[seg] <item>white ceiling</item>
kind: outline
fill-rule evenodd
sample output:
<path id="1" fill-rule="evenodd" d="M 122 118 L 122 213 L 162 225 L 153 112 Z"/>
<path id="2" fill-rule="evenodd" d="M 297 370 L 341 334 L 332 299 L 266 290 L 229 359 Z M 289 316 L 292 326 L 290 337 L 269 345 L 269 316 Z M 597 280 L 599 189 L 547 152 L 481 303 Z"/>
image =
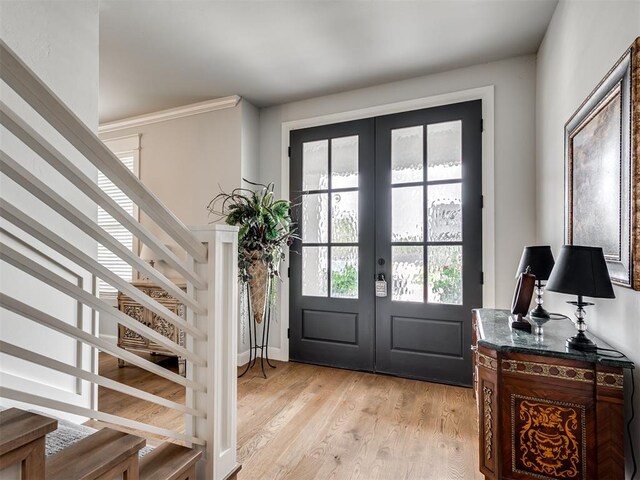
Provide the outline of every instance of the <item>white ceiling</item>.
<path id="1" fill-rule="evenodd" d="M 536 52 L 558 0 L 521 0 L 325 1 L 321 0 L 259 1 L 194 1 L 186 0 L 158 1 L 102 0 L 100 15 L 100 121 L 105 122 L 238 93 L 259 107 L 267 106 L 451 69 Z"/>

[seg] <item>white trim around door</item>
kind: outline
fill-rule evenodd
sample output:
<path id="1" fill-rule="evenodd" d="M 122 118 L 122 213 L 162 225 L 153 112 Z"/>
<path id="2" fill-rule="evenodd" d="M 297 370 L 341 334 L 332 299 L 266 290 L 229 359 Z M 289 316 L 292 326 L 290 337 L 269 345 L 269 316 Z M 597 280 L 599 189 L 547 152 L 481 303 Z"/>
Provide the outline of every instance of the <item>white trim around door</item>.
<path id="1" fill-rule="evenodd" d="M 281 198 L 289 198 L 289 160 L 288 151 L 291 130 L 349 121 L 408 111 L 480 99 L 482 103 L 483 124 L 484 128 L 482 142 L 482 189 L 484 197 L 482 247 L 484 280 L 483 303 L 485 308 L 495 307 L 495 245 L 494 148 L 495 134 L 494 85 L 481 87 L 411 100 L 369 107 L 362 109 L 285 122 L 282 123 L 281 151 Z M 287 333 L 289 326 L 289 279 L 283 275 L 280 293 L 280 348 L 269 348 L 269 357 L 276 360 L 289 361 L 289 346 Z M 288 253 L 285 262 L 288 267 Z"/>

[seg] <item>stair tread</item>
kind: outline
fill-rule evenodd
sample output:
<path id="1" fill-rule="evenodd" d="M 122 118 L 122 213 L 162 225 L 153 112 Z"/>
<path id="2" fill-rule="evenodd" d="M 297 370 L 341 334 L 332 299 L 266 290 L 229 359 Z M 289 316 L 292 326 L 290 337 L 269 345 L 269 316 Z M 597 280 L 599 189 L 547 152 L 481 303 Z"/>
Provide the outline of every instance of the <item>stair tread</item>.
<path id="1" fill-rule="evenodd" d="M 0 436 L 0 456 L 6 453 L 21 447 L 53 431 L 57 428 L 57 420 L 36 413 L 25 411 L 15 408 L 11 408 L 0 412 L 0 431 L 3 433 Z"/>
<path id="2" fill-rule="evenodd" d="M 79 480 L 96 478 L 138 452 L 146 443 L 146 439 L 108 428 L 104 428 L 72 445 L 52 456 L 47 458 L 46 470 L 48 480 L 60 480 L 72 478 Z"/>
<path id="3" fill-rule="evenodd" d="M 202 455 L 201 451 L 185 447 L 168 442 L 165 442 L 143 457 L 140 461 L 140 480 L 149 480 L 154 479 L 173 480 L 180 477 L 184 472 L 199 460 Z"/>

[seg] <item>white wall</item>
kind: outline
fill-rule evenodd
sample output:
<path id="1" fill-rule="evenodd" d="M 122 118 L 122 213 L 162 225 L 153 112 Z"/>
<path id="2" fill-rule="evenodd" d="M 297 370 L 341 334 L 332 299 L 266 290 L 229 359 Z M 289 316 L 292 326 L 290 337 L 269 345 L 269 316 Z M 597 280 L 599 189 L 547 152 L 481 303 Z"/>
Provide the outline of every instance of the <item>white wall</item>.
<path id="1" fill-rule="evenodd" d="M 98 1 L 24 2 L 2 1 L 0 5 L 0 36 L 72 110 L 89 127 L 97 130 L 98 108 Z M 4 340 L 87 370 L 96 369 L 95 352 L 87 347 L 81 347 L 72 339 L 0 309 L 0 336 Z M 94 389 L 86 382 L 78 382 L 72 377 L 56 373 L 10 357 L 1 355 L 2 385 L 87 407 L 92 405 Z M 4 263 L 0 263 L 0 290 L 56 317 L 90 332 L 98 327 L 90 309 L 80 307 L 78 303 Z M 4 176 L 0 176 L 1 197 L 92 255 L 96 255 L 96 243 Z M 58 174 L 5 130 L 0 129 L 0 140 L 2 149 L 94 220 L 97 215 L 96 207 L 71 186 L 69 182 Z M 38 244 L 10 224 L 3 222 L 1 226 L 11 233 L 2 236 L 11 246 L 65 279 L 93 292 L 93 277 L 44 246 Z M 96 170 L 63 141 L 2 82 L 0 89 L 1 99 L 39 131 L 52 143 L 70 158 L 91 178 L 96 178 Z"/>
<path id="2" fill-rule="evenodd" d="M 159 122 L 112 131 L 100 135 L 103 140 L 112 139 L 134 134 L 140 134 L 139 177 L 181 221 L 190 226 L 205 225 L 217 218 L 209 216 L 206 207 L 210 200 L 221 191 L 229 192 L 241 185 L 243 177 L 253 181 L 258 181 L 258 128 L 259 116 L 257 108 L 243 98 L 236 106 Z M 141 212 L 141 222 L 147 226 L 157 235 L 169 243 L 168 237 L 145 215 Z M 101 336 L 114 340 L 118 333 L 114 325 L 102 324 L 100 331 Z M 239 350 L 244 351 L 245 347 L 240 343 Z"/>
<path id="3" fill-rule="evenodd" d="M 421 77 L 263 109 L 260 115 L 260 175 L 262 182 L 274 181 L 279 189 L 281 174 L 281 123 L 449 93 L 494 84 L 495 90 L 495 225 L 484 225 L 484 229 L 495 229 L 496 307 L 508 307 L 513 293 L 515 272 L 523 246 L 532 243 L 535 237 L 535 161 L 534 156 L 535 56 L 524 56 L 428 76 Z M 279 325 L 276 321 L 271 337 L 273 347 L 279 347 Z"/>
<path id="4" fill-rule="evenodd" d="M 564 124 L 587 96 L 640 33 L 640 2 L 562 2 L 558 5 L 538 54 L 537 69 L 536 141 L 537 155 L 537 238 L 539 243 L 551 244 L 556 253 L 563 242 L 564 184 Z M 640 323 L 637 316 L 640 311 L 640 292 L 614 286 L 616 300 L 596 300 L 596 305 L 587 310 L 589 329 L 640 365 L 640 352 L 637 347 L 640 340 Z M 550 293 L 546 295 L 546 303 L 555 310 L 571 315 L 574 308 L 565 304 L 566 296 Z M 636 420 L 633 428 L 636 453 L 640 457 L 640 421 Z M 640 368 L 635 368 L 635 383 L 640 389 Z M 640 395 L 636 395 L 635 403 L 636 413 L 640 412 Z M 630 476 L 629 453 L 627 449 L 627 471 Z"/>
<path id="5" fill-rule="evenodd" d="M 242 120 L 241 141 L 241 177 L 254 183 L 260 181 L 259 170 L 259 151 L 260 117 L 259 110 L 243 98 L 240 103 Z M 241 298 L 239 304 L 238 365 L 244 365 L 248 360 L 249 340 L 247 328 L 249 324 L 247 319 L 248 315 L 246 305 L 246 295 L 243 289 L 240 289 Z M 243 186 L 249 188 L 256 188 L 246 184 L 243 181 Z"/>
<path id="6" fill-rule="evenodd" d="M 210 200 L 222 189 L 228 191 L 238 186 L 241 175 L 241 108 L 238 106 L 110 132 L 100 136 L 104 140 L 140 133 L 140 178 L 181 221 L 188 225 L 204 225 L 210 221 L 206 207 Z M 162 234 L 149 218 L 141 213 L 141 222 L 150 227 L 155 234 Z"/>
<path id="7" fill-rule="evenodd" d="M 260 117 L 259 110 L 253 105 L 243 98 L 240 103 L 241 111 L 241 173 L 243 178 L 250 181 L 255 182 L 259 181 L 259 149 Z"/>

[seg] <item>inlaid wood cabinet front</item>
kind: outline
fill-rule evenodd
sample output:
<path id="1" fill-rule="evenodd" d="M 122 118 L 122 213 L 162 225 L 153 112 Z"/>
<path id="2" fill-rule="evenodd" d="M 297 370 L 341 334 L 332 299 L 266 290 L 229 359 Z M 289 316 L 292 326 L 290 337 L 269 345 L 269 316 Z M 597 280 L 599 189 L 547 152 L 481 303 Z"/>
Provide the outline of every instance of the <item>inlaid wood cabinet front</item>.
<path id="1" fill-rule="evenodd" d="M 503 348 L 487 320 L 483 323 L 482 315 L 488 315 L 486 310 L 474 311 L 475 345 L 475 392 L 478 409 L 479 445 L 479 469 L 489 479 L 520 480 L 540 479 L 545 480 L 565 479 L 585 480 L 624 479 L 623 371 L 621 366 L 605 365 L 596 359 L 584 356 L 583 360 L 564 358 L 560 355 L 536 354 L 536 346 L 525 348 L 528 332 L 517 332 L 505 340 Z M 552 340 L 545 346 L 541 338 L 538 351 L 553 344 Z M 625 358 L 621 364 L 630 363 Z"/>
<path id="2" fill-rule="evenodd" d="M 173 341 L 184 348 L 185 344 L 184 332 L 138 303 L 120 291 L 118 297 L 118 306 L 119 310 Z M 177 356 L 164 347 L 142 336 L 123 325 L 118 324 L 118 346 L 127 350 L 172 356 Z M 133 282 L 132 285 L 139 289 L 144 293 L 157 301 L 174 313 L 183 318 L 185 317 L 185 308 L 183 304 L 171 296 L 163 289 L 148 282 Z M 178 357 L 180 375 L 185 375 L 185 359 Z M 118 366 L 124 366 L 124 361 L 118 360 Z"/>

